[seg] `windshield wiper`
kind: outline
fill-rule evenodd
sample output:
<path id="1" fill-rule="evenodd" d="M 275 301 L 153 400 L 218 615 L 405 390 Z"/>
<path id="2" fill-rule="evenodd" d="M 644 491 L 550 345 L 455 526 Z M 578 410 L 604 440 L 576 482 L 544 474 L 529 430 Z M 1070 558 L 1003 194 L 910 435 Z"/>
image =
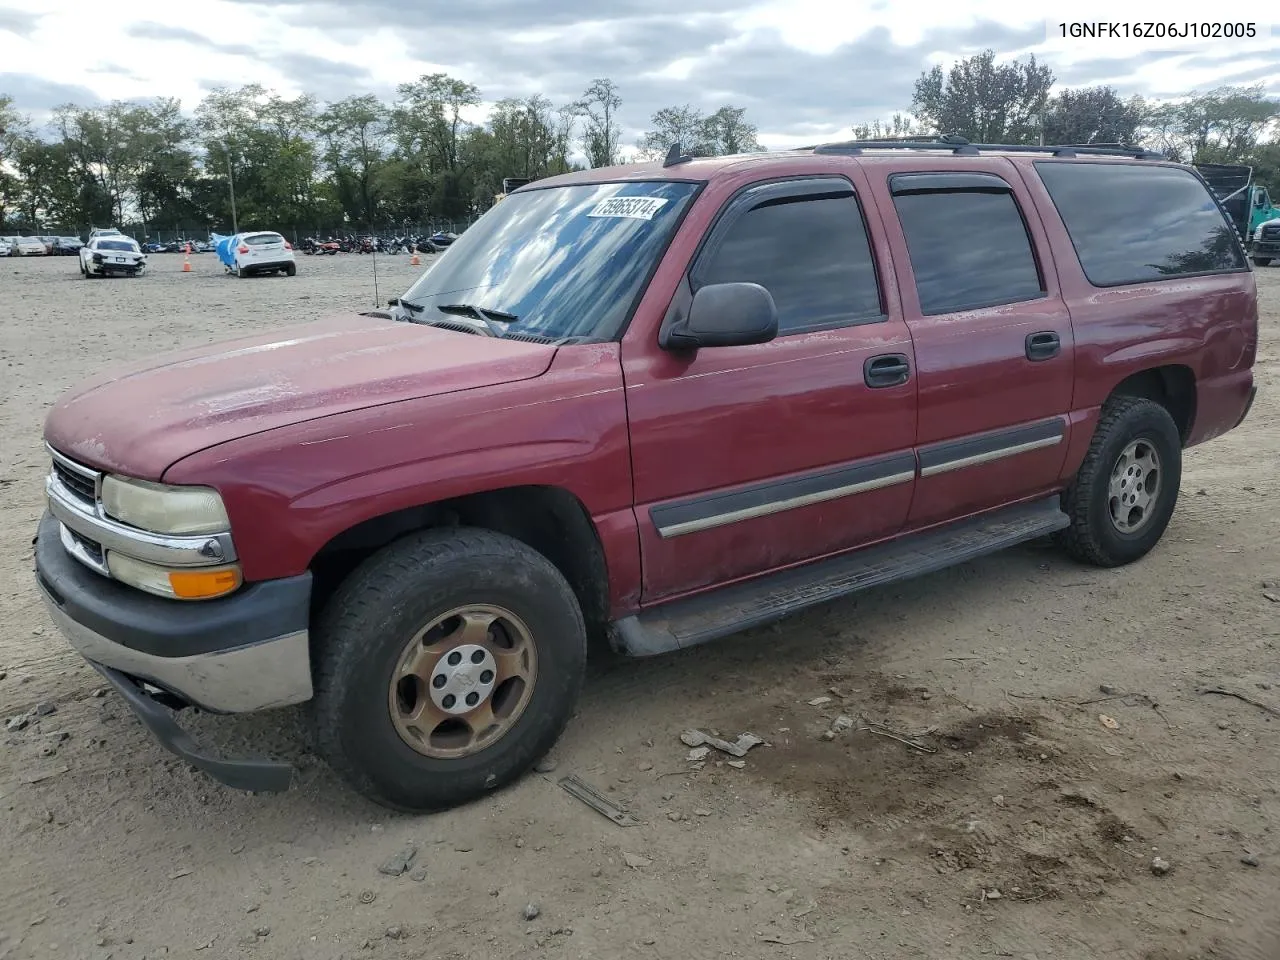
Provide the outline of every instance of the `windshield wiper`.
<path id="1" fill-rule="evenodd" d="M 416 315 L 425 309 L 423 305 L 412 302 L 402 298 L 394 298 L 388 301 L 388 306 L 393 307 L 399 306 L 404 308 L 411 313 Z"/>
<path id="2" fill-rule="evenodd" d="M 436 305 L 436 309 L 447 314 L 456 314 L 473 317 L 481 321 L 493 336 L 500 337 L 505 333 L 505 329 L 500 323 L 512 323 L 518 321 L 518 316 L 504 311 L 480 307 L 474 304 L 457 303 L 451 304 Z"/>

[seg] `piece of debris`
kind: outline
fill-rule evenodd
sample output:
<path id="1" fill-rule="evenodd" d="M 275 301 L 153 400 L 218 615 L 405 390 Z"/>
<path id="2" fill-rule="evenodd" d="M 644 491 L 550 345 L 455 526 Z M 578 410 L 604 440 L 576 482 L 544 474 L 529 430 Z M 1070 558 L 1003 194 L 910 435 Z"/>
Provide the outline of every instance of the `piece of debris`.
<path id="1" fill-rule="evenodd" d="M 694 815 L 700 817 L 708 817 L 712 816 L 712 811 L 704 808 L 695 808 Z"/>
<path id="2" fill-rule="evenodd" d="M 783 932 L 762 935 L 760 938 L 762 942 L 789 946 L 815 941 L 813 935 L 803 931 L 793 933 Z"/>
<path id="3" fill-rule="evenodd" d="M 1274 603 L 1280 603 L 1280 594 L 1273 591 L 1265 591 L 1263 594 L 1264 598 Z"/>
<path id="4" fill-rule="evenodd" d="M 1109 696 L 1114 695 L 1118 693 L 1118 688 L 1110 684 L 1104 683 L 1099 685 L 1099 691 L 1103 694 Z"/>
<path id="5" fill-rule="evenodd" d="M 845 715 L 839 715 L 833 721 L 830 728 L 837 733 L 843 732 L 852 729 L 855 724 L 852 718 Z"/>
<path id="6" fill-rule="evenodd" d="M 1100 723 L 1106 728 L 1112 730 L 1118 730 L 1120 725 L 1116 719 L 1104 714 L 1100 714 L 1098 718 Z"/>
<path id="7" fill-rule="evenodd" d="M 540 907 L 536 904 L 531 902 L 524 907 L 522 914 L 525 920 L 530 922 L 537 919 L 541 913 Z"/>
<path id="8" fill-rule="evenodd" d="M 1240 862 L 1246 866 L 1257 867 L 1260 865 L 1260 860 L 1255 854 L 1246 854 L 1240 858 Z"/>
<path id="9" fill-rule="evenodd" d="M 642 761 L 638 766 L 638 770 L 641 772 L 648 772 L 653 770 L 654 766 L 652 762 L 646 761 Z"/>
<path id="10" fill-rule="evenodd" d="M 1165 876 L 1171 871 L 1172 867 L 1168 861 L 1162 858 L 1157 856 L 1151 862 L 1150 868 L 1152 873 L 1157 876 Z"/>
<path id="11" fill-rule="evenodd" d="M 1280 710 L 1267 704 L 1261 702 L 1241 693 L 1220 688 L 1200 687 L 1195 691 L 1201 695 L 1215 695 L 1235 698 L 1256 707 L 1273 716 L 1280 717 Z"/>
<path id="12" fill-rule="evenodd" d="M 211 948 L 217 939 L 217 934 L 214 937 L 202 944 L 198 945 L 193 949 L 196 951 L 202 951 Z"/>
<path id="13" fill-rule="evenodd" d="M 38 751 L 39 758 L 51 758 L 55 756 L 57 752 L 56 747 L 50 744 L 45 744 L 40 747 Z"/>
<path id="14" fill-rule="evenodd" d="M 559 785 L 567 792 L 612 821 L 615 825 L 626 827 L 637 825 L 641 822 L 609 800 L 576 776 L 569 776 L 559 780 Z"/>
<path id="15" fill-rule="evenodd" d="M 738 759 L 740 760 L 733 760 L 727 761 L 727 765 L 736 769 L 744 769 L 746 765 L 746 761 Z"/>
<path id="16" fill-rule="evenodd" d="M 635 854 L 623 852 L 623 857 L 624 863 L 629 867 L 633 869 L 638 869 L 649 866 L 652 861 L 645 857 Z"/>
<path id="17" fill-rule="evenodd" d="M 389 876 L 398 877 L 407 871 L 418 853 L 418 846 L 412 843 L 407 845 L 377 868 L 379 872 Z"/>
<path id="18" fill-rule="evenodd" d="M 13 732 L 24 730 L 30 723 L 30 718 L 26 715 L 10 717 L 6 722 L 6 731 Z"/>
<path id="19" fill-rule="evenodd" d="M 997 901 L 1002 899 L 1003 895 L 999 889 L 992 889 L 984 892 L 984 900 Z"/>
<path id="20" fill-rule="evenodd" d="M 404 935 L 404 932 L 400 926 L 391 926 L 386 929 L 384 934 L 385 938 L 395 940 L 403 939 Z"/>
<path id="21" fill-rule="evenodd" d="M 424 882 L 428 875 L 428 868 L 424 865 L 420 865 L 411 872 L 410 877 L 411 881 L 416 882 Z"/>
<path id="22" fill-rule="evenodd" d="M 1005 797 L 1002 795 L 997 795 L 992 798 L 992 802 L 999 807 L 1005 807 Z"/>
<path id="23" fill-rule="evenodd" d="M 264 938 L 269 936 L 271 932 L 271 928 L 267 926 L 262 926 L 255 928 L 254 935 L 259 938 Z"/>
<path id="24" fill-rule="evenodd" d="M 1217 721 L 1217 725 L 1218 729 L 1226 731 L 1231 729 L 1231 723 L 1224 719 L 1220 719 L 1222 720 Z"/>
<path id="25" fill-rule="evenodd" d="M 108 691 L 106 687 L 99 687 L 93 691 L 92 696 L 95 698 L 104 698 L 107 694 Z"/>
<path id="26" fill-rule="evenodd" d="M 192 871 L 189 869 L 184 869 L 173 872 L 168 875 L 168 879 L 171 881 L 183 878 L 191 875 Z"/>
<path id="27" fill-rule="evenodd" d="M 826 729 L 820 736 L 820 739 L 827 742 L 834 741 L 836 735 L 834 731 L 830 729 Z"/>
<path id="28" fill-rule="evenodd" d="M 544 758 L 536 763 L 534 767 L 535 772 L 544 774 L 552 772 L 557 768 L 558 764 L 556 760 L 549 758 Z"/>
<path id="29" fill-rule="evenodd" d="M 56 705 L 46 702 L 36 703 L 36 705 L 33 710 L 33 714 L 38 717 L 42 717 L 51 715 L 57 711 Z"/>
<path id="30" fill-rule="evenodd" d="M 699 730 L 686 730 L 680 735 L 680 739 L 688 746 L 693 747 L 707 746 L 739 758 L 746 756 L 749 750 L 756 746 L 764 744 L 764 740 L 748 732 L 740 734 L 736 741 L 732 743 L 709 735 Z"/>
<path id="31" fill-rule="evenodd" d="M 701 746 L 690 750 L 686 758 L 688 762 L 697 763 L 705 761 L 710 752 L 710 747 Z"/>
<path id="32" fill-rule="evenodd" d="M 815 707 L 822 706 L 832 702 L 833 697 L 825 696 L 821 696 L 808 700 L 807 705 Z"/>
<path id="33" fill-rule="evenodd" d="M 24 781 L 29 784 L 36 784 L 63 774 L 69 772 L 69 767 L 65 765 L 57 767 L 35 772 L 24 775 Z"/>
<path id="34" fill-rule="evenodd" d="M 361 904 L 371 904 L 376 898 L 376 893 L 371 890 L 364 890 L 359 894 L 358 899 Z"/>

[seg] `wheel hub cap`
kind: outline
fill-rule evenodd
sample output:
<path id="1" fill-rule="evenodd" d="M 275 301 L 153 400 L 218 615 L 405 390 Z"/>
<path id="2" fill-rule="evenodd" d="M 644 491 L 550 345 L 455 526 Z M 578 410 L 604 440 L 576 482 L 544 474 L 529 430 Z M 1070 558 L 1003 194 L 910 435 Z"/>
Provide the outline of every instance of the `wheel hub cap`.
<path id="1" fill-rule="evenodd" d="M 1119 532 L 1132 535 L 1140 532 L 1151 519 L 1161 490 L 1162 472 L 1158 453 L 1150 442 L 1140 439 L 1130 443 L 1121 454 L 1112 472 L 1109 487 L 1109 512 L 1114 526 Z"/>
<path id="2" fill-rule="evenodd" d="M 393 723 L 402 740 L 415 751 L 433 758 L 461 758 L 483 749 L 498 741 L 517 721 L 529 702 L 537 673 L 537 652 L 529 628 L 510 611 L 491 605 L 470 605 L 456 608 L 434 619 L 408 641 L 389 680 L 388 705 Z"/>

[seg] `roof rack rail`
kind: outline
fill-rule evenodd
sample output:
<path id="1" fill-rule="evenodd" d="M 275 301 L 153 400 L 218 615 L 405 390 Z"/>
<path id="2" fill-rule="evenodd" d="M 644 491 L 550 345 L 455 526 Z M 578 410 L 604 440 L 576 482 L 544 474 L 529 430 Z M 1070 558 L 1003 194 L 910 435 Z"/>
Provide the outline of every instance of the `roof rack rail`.
<path id="1" fill-rule="evenodd" d="M 816 154 L 831 155 L 859 155 L 868 150 L 897 149 L 947 151 L 959 156 L 977 156 L 986 151 L 1047 154 L 1052 156 L 1069 158 L 1081 155 L 1116 156 L 1147 160 L 1165 160 L 1165 155 L 1140 147 L 1121 145 L 1054 144 L 1044 145 L 971 143 L 964 138 L 951 135 L 942 135 L 935 138 L 911 138 L 891 137 L 820 144 L 809 148 Z"/>

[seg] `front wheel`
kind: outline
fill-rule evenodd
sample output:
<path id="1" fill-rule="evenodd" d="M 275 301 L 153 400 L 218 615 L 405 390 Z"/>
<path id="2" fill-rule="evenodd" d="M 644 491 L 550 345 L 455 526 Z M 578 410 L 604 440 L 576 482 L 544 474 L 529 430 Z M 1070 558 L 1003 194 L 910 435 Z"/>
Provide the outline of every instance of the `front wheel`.
<path id="1" fill-rule="evenodd" d="M 463 804 L 517 779 L 553 746 L 571 717 L 583 682 L 587 643 L 582 613 L 568 582 L 545 557 L 513 538 L 485 530 L 453 528 L 410 535 L 372 556 L 342 583 L 318 620 L 316 641 L 316 690 L 312 706 L 318 752 L 355 789 L 381 805 L 408 811 L 439 810 Z"/>
<path id="2" fill-rule="evenodd" d="M 1176 425 L 1165 407 L 1145 398 L 1119 397 L 1107 401 L 1083 464 L 1063 498 L 1063 507 L 1072 522 L 1059 538 L 1069 553 L 1077 559 L 1103 568 L 1128 564 L 1146 555 L 1161 538 L 1174 512 L 1180 487 L 1182 442 Z"/>

